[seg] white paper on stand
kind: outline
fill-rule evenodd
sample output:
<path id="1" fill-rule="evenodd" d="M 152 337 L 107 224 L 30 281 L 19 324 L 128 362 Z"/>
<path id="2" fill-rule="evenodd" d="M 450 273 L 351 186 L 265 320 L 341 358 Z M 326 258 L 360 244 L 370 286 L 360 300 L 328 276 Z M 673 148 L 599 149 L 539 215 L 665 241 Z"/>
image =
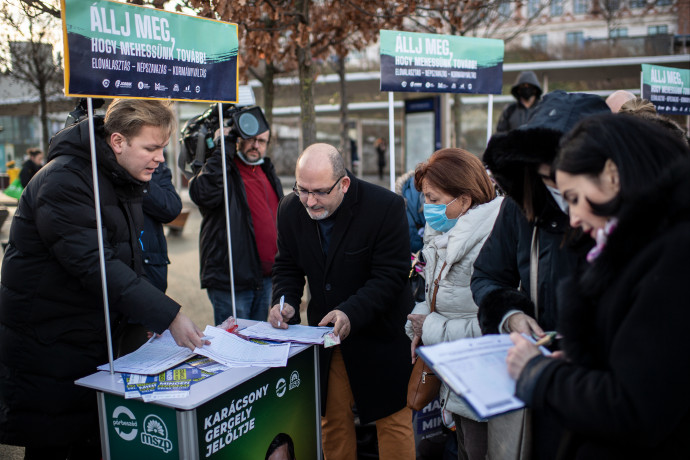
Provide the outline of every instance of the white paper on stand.
<path id="1" fill-rule="evenodd" d="M 194 352 L 187 348 L 178 346 L 168 329 L 160 336 L 154 336 L 147 342 L 138 349 L 117 359 L 113 362 L 114 372 L 149 375 L 154 375 L 176 366 L 195 354 Z M 109 364 L 105 364 L 98 366 L 98 370 L 109 371 Z"/>
<path id="2" fill-rule="evenodd" d="M 238 332 L 244 336 L 253 338 L 284 342 L 292 342 L 308 344 L 323 344 L 325 334 L 333 331 L 333 327 L 319 327 L 300 325 L 291 325 L 286 329 L 274 328 L 269 322 L 259 322 Z"/>
<path id="3" fill-rule="evenodd" d="M 272 344 L 258 344 L 241 338 L 222 329 L 207 325 L 204 334 L 209 337 L 211 344 L 195 349 L 195 353 L 204 356 L 229 367 L 246 367 L 253 366 L 282 367 L 286 366 L 290 349 L 290 343 Z"/>
<path id="4" fill-rule="evenodd" d="M 524 407 L 524 403 L 514 395 L 516 382 L 508 375 L 506 360 L 508 349 L 514 346 L 508 335 L 488 335 L 477 338 L 468 338 L 418 348 L 418 353 L 424 360 L 450 388 L 454 392 L 462 397 L 472 406 L 479 416 L 486 418 Z"/>

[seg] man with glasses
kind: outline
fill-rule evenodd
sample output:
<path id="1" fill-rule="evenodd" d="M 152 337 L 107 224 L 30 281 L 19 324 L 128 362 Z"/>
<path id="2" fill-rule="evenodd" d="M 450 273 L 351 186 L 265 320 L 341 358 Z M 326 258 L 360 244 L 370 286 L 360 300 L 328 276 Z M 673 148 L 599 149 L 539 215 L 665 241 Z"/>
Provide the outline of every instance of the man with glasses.
<path id="1" fill-rule="evenodd" d="M 403 333 L 406 317 L 413 305 L 411 293 L 406 284 L 409 270 L 409 241 L 404 203 L 401 197 L 381 187 L 359 180 L 345 169 L 343 158 L 335 148 L 326 144 L 314 144 L 306 149 L 297 160 L 294 193 L 282 199 L 278 212 L 278 249 L 273 270 L 273 306 L 268 317 L 272 325 L 284 329 L 301 321 L 299 307 L 306 275 L 311 295 L 307 310 L 308 324 L 314 326 L 332 324 L 341 344 L 320 350 L 323 451 L 327 460 L 357 459 L 353 405 L 362 425 L 376 421 L 380 459 L 415 459 L 415 450 L 411 410 L 406 407 L 406 396 L 411 367 L 409 355 L 410 341 Z M 285 301 L 282 309 L 278 302 L 282 295 Z"/>
<path id="2" fill-rule="evenodd" d="M 237 317 L 265 321 L 267 317 L 271 291 L 271 272 L 277 248 L 276 215 L 279 201 L 283 195 L 281 183 L 269 158 L 265 157 L 271 131 L 266 131 L 250 139 L 239 139 L 236 149 L 226 147 L 228 174 L 228 192 L 233 262 L 233 272 Z M 200 270 L 201 286 L 206 289 L 214 310 L 214 324 L 219 324 L 233 314 L 229 269 L 229 264 L 220 143 L 218 138 L 217 147 L 197 175 L 192 178 L 189 185 L 190 198 L 199 206 L 202 216 L 200 235 Z"/>

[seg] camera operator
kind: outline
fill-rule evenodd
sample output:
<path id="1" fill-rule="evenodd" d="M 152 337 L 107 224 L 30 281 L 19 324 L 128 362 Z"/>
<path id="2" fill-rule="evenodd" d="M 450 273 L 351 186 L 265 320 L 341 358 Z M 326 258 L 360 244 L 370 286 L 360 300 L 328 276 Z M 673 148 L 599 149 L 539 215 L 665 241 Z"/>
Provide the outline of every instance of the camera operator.
<path id="1" fill-rule="evenodd" d="M 228 174 L 228 194 L 236 308 L 238 318 L 266 321 L 271 295 L 271 272 L 277 248 L 276 215 L 279 201 L 283 195 L 281 183 L 270 160 L 265 155 L 270 137 L 269 129 L 248 139 L 239 138 L 235 149 L 234 144 L 237 137 L 231 133 L 231 128 L 224 128 Z M 192 201 L 198 205 L 202 215 L 200 235 L 200 269 L 201 287 L 206 289 L 214 310 L 215 324 L 219 324 L 229 316 L 233 314 L 229 273 L 228 247 L 223 190 L 222 163 L 219 131 L 216 131 L 215 149 L 189 183 L 189 190 Z"/>

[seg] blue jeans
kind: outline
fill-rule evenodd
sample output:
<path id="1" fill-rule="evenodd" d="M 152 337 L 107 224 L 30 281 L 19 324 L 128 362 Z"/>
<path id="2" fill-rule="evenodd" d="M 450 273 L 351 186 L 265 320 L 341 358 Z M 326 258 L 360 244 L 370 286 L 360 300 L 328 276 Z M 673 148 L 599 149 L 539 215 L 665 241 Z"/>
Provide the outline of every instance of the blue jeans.
<path id="1" fill-rule="evenodd" d="M 244 290 L 235 292 L 235 299 L 237 318 L 266 321 L 270 305 L 272 288 L 271 277 L 264 277 L 262 288 L 257 290 Z M 207 294 L 213 306 L 215 326 L 221 324 L 224 320 L 233 315 L 231 290 L 219 289 L 207 289 Z"/>

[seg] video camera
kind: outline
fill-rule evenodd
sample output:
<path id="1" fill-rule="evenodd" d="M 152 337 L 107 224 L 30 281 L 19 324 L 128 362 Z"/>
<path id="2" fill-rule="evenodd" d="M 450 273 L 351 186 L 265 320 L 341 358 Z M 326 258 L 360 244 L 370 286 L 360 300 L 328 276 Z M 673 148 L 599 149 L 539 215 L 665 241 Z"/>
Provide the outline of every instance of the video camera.
<path id="1" fill-rule="evenodd" d="M 79 122 L 87 116 L 88 112 L 87 98 L 80 98 L 74 110 L 68 114 L 65 124 L 65 128 Z M 93 98 L 92 101 L 92 106 L 93 110 L 98 109 L 104 105 L 105 100 L 101 98 Z"/>
<path id="2" fill-rule="evenodd" d="M 218 103 L 212 105 L 202 114 L 189 120 L 183 127 L 181 131 L 181 146 L 178 161 L 178 165 L 188 179 L 198 172 L 215 148 L 214 137 L 216 130 L 220 128 Z M 252 138 L 268 130 L 268 124 L 260 107 L 256 106 L 242 107 L 240 108 L 232 104 L 225 104 L 223 110 L 224 126 L 231 128 L 229 133 L 225 135 L 227 149 L 234 155 L 238 136 L 244 139 Z"/>

